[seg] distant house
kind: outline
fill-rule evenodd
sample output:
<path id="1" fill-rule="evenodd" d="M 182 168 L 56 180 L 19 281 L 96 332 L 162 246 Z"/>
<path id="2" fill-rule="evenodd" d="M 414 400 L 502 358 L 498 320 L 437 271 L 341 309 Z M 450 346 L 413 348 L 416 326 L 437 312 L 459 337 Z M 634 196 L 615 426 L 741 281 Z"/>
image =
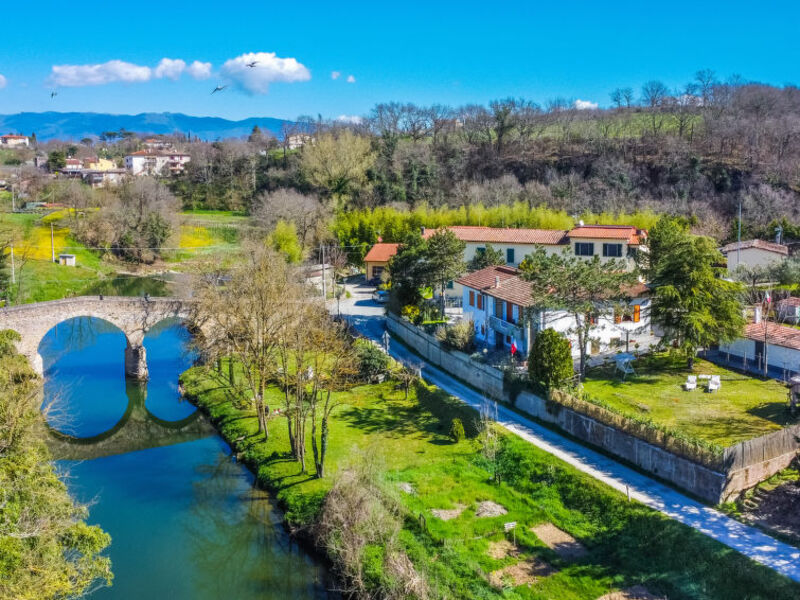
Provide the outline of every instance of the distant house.
<path id="1" fill-rule="evenodd" d="M 16 147 L 29 147 L 29 137 L 22 135 L 8 134 L 0 136 L 0 146 L 9 147 L 9 148 Z"/>
<path id="2" fill-rule="evenodd" d="M 537 309 L 531 304 L 532 284 L 522 279 L 518 269 L 506 266 L 494 266 L 465 275 L 457 280 L 463 291 L 463 318 L 474 322 L 476 338 L 495 348 L 510 348 L 513 343 L 523 355 L 527 355 L 531 342 L 540 330 L 553 329 L 565 335 L 573 345 L 573 356 L 578 357 L 577 337 L 573 332 L 576 326 L 574 318 L 564 310 Z M 639 284 L 626 290 L 630 309 L 618 314 L 613 312 L 596 314 L 591 316 L 595 323 L 592 333 L 592 341 L 595 345 L 594 351 L 605 349 L 617 342 L 624 342 L 627 334 L 631 339 L 638 334 L 649 334 L 650 327 L 649 304 L 649 290 L 645 285 Z M 592 352 L 591 346 L 587 351 Z"/>
<path id="3" fill-rule="evenodd" d="M 314 137 L 309 134 L 293 134 L 286 137 L 286 145 L 288 149 L 292 150 L 297 149 L 301 147 L 307 143 L 314 141 Z"/>
<path id="4" fill-rule="evenodd" d="M 65 254 L 63 253 L 58 255 L 58 264 L 63 266 L 67 266 L 76 267 L 76 256 L 73 254 Z"/>
<path id="5" fill-rule="evenodd" d="M 372 247 L 364 258 L 367 280 L 380 280 L 384 272 L 388 271 L 388 264 L 392 257 L 396 255 L 399 244 L 393 243 L 377 243 Z"/>
<path id="6" fill-rule="evenodd" d="M 162 176 L 179 174 L 184 171 L 185 165 L 191 161 L 190 155 L 177 152 L 167 152 L 147 150 L 141 150 L 133 153 L 125 157 L 125 167 L 128 172 L 134 176 L 145 175 L 155 175 Z"/>
<path id="7" fill-rule="evenodd" d="M 65 166 L 58 170 L 63 174 L 76 176 L 80 175 L 83 168 L 83 163 L 80 159 L 74 158 L 67 158 L 65 161 Z"/>
<path id="8" fill-rule="evenodd" d="M 787 322 L 796 324 L 800 322 L 800 298 L 796 297 L 788 297 L 777 302 L 775 307 L 777 319 L 782 322 Z"/>
<path id="9" fill-rule="evenodd" d="M 727 269 L 730 274 L 741 264 L 750 267 L 768 266 L 784 260 L 789 254 L 789 249 L 785 245 L 758 239 L 753 239 L 740 242 L 731 243 L 721 248 L 721 253 L 727 258 Z"/>
<path id="10" fill-rule="evenodd" d="M 112 169 L 102 170 L 84 169 L 82 172 L 83 181 L 94 188 L 112 187 L 120 184 L 128 172 L 123 169 Z"/>
<path id="11" fill-rule="evenodd" d="M 169 141 L 162 138 L 158 138 L 153 137 L 143 140 L 142 145 L 146 148 L 152 150 L 169 150 L 173 148 L 173 144 Z"/>
<path id="12" fill-rule="evenodd" d="M 94 157 L 89 157 L 84 160 L 84 164 L 85 168 L 94 171 L 108 171 L 117 169 L 115 162 L 109 159 Z"/>

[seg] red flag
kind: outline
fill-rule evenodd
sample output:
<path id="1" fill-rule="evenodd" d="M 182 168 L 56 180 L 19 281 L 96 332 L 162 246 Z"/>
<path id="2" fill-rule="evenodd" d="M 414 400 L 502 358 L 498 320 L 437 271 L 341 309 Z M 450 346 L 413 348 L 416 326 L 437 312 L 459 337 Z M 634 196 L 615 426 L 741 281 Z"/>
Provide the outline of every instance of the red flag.
<path id="1" fill-rule="evenodd" d="M 517 350 L 517 346 L 515 341 L 513 340 L 512 339 L 511 350 L 511 355 L 513 356 L 516 354 Z"/>

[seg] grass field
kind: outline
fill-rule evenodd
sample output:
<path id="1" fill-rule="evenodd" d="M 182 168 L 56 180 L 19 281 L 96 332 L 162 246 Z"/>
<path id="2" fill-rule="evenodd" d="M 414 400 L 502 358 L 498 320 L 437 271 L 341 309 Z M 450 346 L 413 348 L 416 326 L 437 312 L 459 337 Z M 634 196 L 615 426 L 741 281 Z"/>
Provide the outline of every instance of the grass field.
<path id="1" fill-rule="evenodd" d="M 270 441 L 258 435 L 256 418 L 250 407 L 236 407 L 224 381 L 200 366 L 184 373 L 181 379 L 188 395 L 210 414 L 220 431 L 257 475 L 258 481 L 273 488 L 292 525 L 303 528 L 314 520 L 337 472 L 368 457 L 381 465 L 380 486 L 386 496 L 399 504 L 403 522 L 397 539 L 430 587 L 430 598 L 596 599 L 613 590 L 639 585 L 673 599 L 800 598 L 800 587 L 724 546 L 621 495 L 512 435 L 503 442 L 504 483 L 491 483 L 489 467 L 476 439 L 476 413 L 437 389 L 418 384 L 407 400 L 392 382 L 355 388 L 338 396 L 342 402 L 332 421 L 328 465 L 329 478 L 320 480 L 300 472 L 299 465 L 289 458 L 286 424 L 281 417 L 270 420 Z M 564 557 L 529 530 L 534 526 L 550 523 L 577 539 L 586 551 L 582 557 Z M 518 586 L 515 575 L 506 578 L 502 589 L 489 583 L 502 571 L 536 563 L 541 569 L 536 577 Z M 367 545 L 361 556 L 377 586 L 386 575 L 381 571 L 382 549 Z M 463 419 L 468 439 L 454 444 L 447 435 L 454 416 Z M 500 516 L 481 517 L 476 514 L 481 502 L 496 502 L 509 512 Z M 451 521 L 438 518 L 433 510 L 462 510 Z M 280 405 L 281 393 L 273 388 L 267 397 L 273 407 Z M 502 532 L 504 522 L 517 521 L 516 535 Z"/>
<path id="2" fill-rule="evenodd" d="M 682 386 L 688 374 L 685 359 L 664 354 L 634 362 L 637 374 L 623 380 L 613 373 L 613 367 L 604 367 L 590 370 L 583 384 L 584 390 L 590 399 L 597 399 L 623 414 L 640 418 L 644 417 L 694 438 L 725 447 L 775 431 L 793 422 L 787 411 L 788 388 L 779 382 L 738 373 L 700 359 L 695 362 L 694 374 L 720 375 L 722 384 L 720 391 L 706 393 L 704 380 L 699 380 L 697 390 L 685 391 Z"/>

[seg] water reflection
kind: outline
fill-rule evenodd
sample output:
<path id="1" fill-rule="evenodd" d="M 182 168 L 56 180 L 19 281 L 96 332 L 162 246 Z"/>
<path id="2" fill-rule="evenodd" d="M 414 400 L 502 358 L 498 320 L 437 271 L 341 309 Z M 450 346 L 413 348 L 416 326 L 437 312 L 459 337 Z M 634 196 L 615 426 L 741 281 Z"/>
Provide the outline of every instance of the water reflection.
<path id="1" fill-rule="evenodd" d="M 178 375 L 194 361 L 188 349 L 189 334 L 175 321 L 159 323 L 145 338 L 150 379 L 145 383 L 124 379 L 124 334 L 98 319 L 80 318 L 65 323 L 48 333 L 40 346 L 46 377 L 44 405 L 56 408 L 47 418 L 53 432 L 51 445 L 70 491 L 81 501 L 91 503 L 89 522 L 99 524 L 113 536 L 109 551 L 115 575 L 114 587 L 98 590 L 91 597 L 115 599 L 168 598 L 172 600 L 328 598 L 325 569 L 295 546 L 281 524 L 281 517 L 266 494 L 254 488 L 251 474 L 231 458 L 229 449 L 192 405 L 182 400 L 177 388 Z"/>

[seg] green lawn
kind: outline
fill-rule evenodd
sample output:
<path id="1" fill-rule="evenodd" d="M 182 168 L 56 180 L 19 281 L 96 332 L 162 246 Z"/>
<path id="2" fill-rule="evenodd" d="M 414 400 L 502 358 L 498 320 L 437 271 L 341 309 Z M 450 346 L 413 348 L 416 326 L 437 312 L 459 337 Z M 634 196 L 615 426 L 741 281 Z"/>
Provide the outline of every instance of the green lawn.
<path id="1" fill-rule="evenodd" d="M 335 476 L 343 467 L 373 457 L 381 466 L 381 493 L 399 504 L 402 527 L 396 538 L 430 587 L 430 598 L 595 599 L 610 591 L 640 584 L 671 599 L 800 598 L 800 587 L 703 535 L 638 504 L 512 435 L 503 439 L 503 484 L 490 483 L 489 465 L 479 451 L 475 427 L 477 414 L 437 389 L 418 384 L 407 401 L 393 383 L 358 387 L 342 394 L 332 425 L 327 478 L 322 481 L 300 472 L 299 465 L 289 457 L 285 419 L 271 419 L 269 441 L 257 434 L 257 423 L 251 408 L 238 406 L 224 379 L 199 366 L 180 377 L 188 395 L 209 413 L 220 431 L 257 475 L 258 480 L 273 489 L 293 526 L 301 528 L 312 524 Z M 539 578 L 534 584 L 497 589 L 488 582 L 489 573 L 531 558 L 547 562 L 556 572 Z M 531 527 L 548 521 L 577 538 L 588 551 L 582 559 L 560 558 L 530 531 Z M 504 522 L 517 521 L 518 556 L 490 557 L 490 543 L 513 539 L 502 531 Z M 371 577 L 381 582 L 381 549 L 368 545 L 361 555 Z M 476 513 L 477 504 L 490 499 L 509 510 L 505 516 L 479 518 Z M 468 439 L 455 444 L 446 436 L 455 415 L 465 422 Z M 434 516 L 432 509 L 451 509 L 461 505 L 465 510 L 457 517 L 447 522 Z M 269 398 L 272 407 L 280 406 L 281 393 L 272 388 Z M 411 494 L 400 490 L 401 484 L 414 486 Z"/>
<path id="2" fill-rule="evenodd" d="M 695 361 L 694 374 L 720 375 L 722 384 L 720 391 L 711 393 L 705 392 L 705 381 L 698 379 L 698 388 L 689 392 L 682 389 L 688 373 L 684 358 L 659 355 L 633 362 L 638 373 L 623 380 L 613 373 L 613 367 L 590 369 L 584 382 L 584 390 L 590 399 L 596 399 L 623 414 L 639 418 L 646 418 L 696 439 L 726 447 L 736 443 L 778 430 L 793 422 L 787 411 L 787 387 L 779 382 L 741 374 L 703 360 Z"/>

